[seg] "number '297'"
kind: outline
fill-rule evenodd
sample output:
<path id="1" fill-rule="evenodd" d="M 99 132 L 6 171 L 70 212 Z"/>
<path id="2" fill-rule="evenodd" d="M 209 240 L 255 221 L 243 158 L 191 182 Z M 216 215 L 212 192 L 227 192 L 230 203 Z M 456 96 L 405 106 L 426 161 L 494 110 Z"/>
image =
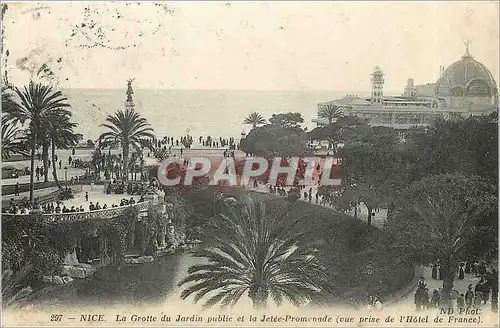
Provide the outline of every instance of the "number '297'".
<path id="1" fill-rule="evenodd" d="M 60 322 L 63 316 L 62 314 L 51 314 L 50 317 L 50 321 L 53 322 Z"/>

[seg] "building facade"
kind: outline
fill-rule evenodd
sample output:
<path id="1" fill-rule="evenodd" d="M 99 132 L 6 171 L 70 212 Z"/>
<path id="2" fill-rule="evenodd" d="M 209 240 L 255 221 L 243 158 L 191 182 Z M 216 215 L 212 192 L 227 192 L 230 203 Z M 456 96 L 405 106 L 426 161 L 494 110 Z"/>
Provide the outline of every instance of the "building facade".
<path id="1" fill-rule="evenodd" d="M 424 126 L 439 118 L 451 119 L 471 115 L 476 116 L 490 113 L 496 111 L 498 107 L 498 90 L 497 85 L 490 71 L 481 63 L 475 60 L 470 54 L 467 46 L 465 53 L 460 59 L 445 69 L 441 66 L 439 79 L 434 83 L 430 83 L 423 85 L 415 85 L 412 78 L 408 79 L 407 84 L 401 96 L 385 96 L 383 91 L 384 75 L 381 69 L 377 66 L 371 76 L 372 90 L 370 97 L 361 97 L 354 95 L 348 95 L 340 99 L 318 104 L 318 113 L 323 106 L 330 105 L 338 106 L 345 115 L 355 115 L 367 119 L 370 125 L 387 126 L 399 129 L 405 130 L 413 126 Z M 319 126 L 328 124 L 327 119 L 319 117 L 313 120 Z"/>

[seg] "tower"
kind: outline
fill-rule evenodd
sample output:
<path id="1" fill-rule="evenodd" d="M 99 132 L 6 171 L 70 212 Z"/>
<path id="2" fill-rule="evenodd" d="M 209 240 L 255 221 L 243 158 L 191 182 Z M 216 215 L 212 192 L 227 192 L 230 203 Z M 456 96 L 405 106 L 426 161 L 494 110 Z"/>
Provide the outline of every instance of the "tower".
<path id="1" fill-rule="evenodd" d="M 372 88 L 371 99 L 372 103 L 377 103 L 382 104 L 383 98 L 383 93 L 384 75 L 382 71 L 379 67 L 380 66 L 376 66 L 373 73 L 371 74 L 372 78 L 371 80 L 372 82 Z"/>
<path id="2" fill-rule="evenodd" d="M 407 81 L 407 84 L 404 91 L 404 96 L 408 98 L 414 97 L 416 93 L 416 89 L 415 87 L 413 78 L 409 78 Z"/>
<path id="3" fill-rule="evenodd" d="M 127 80 L 127 92 L 126 90 L 127 98 L 125 103 L 125 107 L 128 108 L 133 108 L 135 107 L 132 96 L 134 93 L 132 86 L 132 82 L 136 79 L 135 78 L 133 79 Z"/>

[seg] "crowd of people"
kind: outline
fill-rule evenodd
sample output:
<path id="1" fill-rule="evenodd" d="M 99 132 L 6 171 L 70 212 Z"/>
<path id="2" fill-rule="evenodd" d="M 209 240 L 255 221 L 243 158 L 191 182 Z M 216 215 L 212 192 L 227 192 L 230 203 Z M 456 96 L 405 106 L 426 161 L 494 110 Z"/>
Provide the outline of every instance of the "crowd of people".
<path id="1" fill-rule="evenodd" d="M 498 280 L 496 270 L 487 271 L 485 267 L 483 272 L 479 262 L 468 262 L 471 270 L 466 273 L 475 274 L 475 277 L 479 277 L 479 281 L 475 285 L 469 284 L 466 290 L 460 292 L 455 289 L 450 292 L 452 306 L 458 309 L 473 308 L 477 308 L 485 305 L 491 301 L 492 308 L 496 308 L 498 300 Z M 414 295 L 414 301 L 417 311 L 442 307 L 444 304 L 442 288 L 433 290 L 432 295 L 429 294 L 429 290 L 423 276 L 417 284 L 417 289 Z M 436 268 L 440 264 L 434 264 L 432 271 L 432 278 L 438 280 L 443 280 L 442 276 Z M 460 263 L 457 275 L 459 280 L 463 280 L 464 276 L 466 263 Z"/>
<path id="2" fill-rule="evenodd" d="M 269 193 L 273 195 L 282 196 L 286 197 L 292 192 L 299 192 L 299 198 L 307 202 L 312 203 L 314 197 L 314 203 L 322 205 L 325 205 L 323 199 L 314 191 L 312 187 L 306 188 L 309 187 L 305 185 L 301 185 L 293 187 L 286 187 L 278 185 L 273 186 L 273 185 L 268 184 Z M 254 180 L 254 187 L 257 188 L 258 184 L 257 180 Z M 303 193 L 302 190 L 306 190 Z"/>
<path id="3" fill-rule="evenodd" d="M 37 196 L 32 203 L 26 200 L 15 201 L 12 197 L 9 202 L 9 208 L 2 208 L 2 213 L 13 214 L 29 214 L 35 211 L 41 210 L 43 214 L 44 213 L 54 213 L 55 208 L 52 203 L 47 202 L 40 204 L 39 198 Z M 66 187 L 58 191 L 57 200 L 58 203 L 62 203 L 62 201 L 73 198 L 74 197 L 73 192 L 71 188 Z"/>
<path id="4" fill-rule="evenodd" d="M 36 199 L 33 205 L 27 204 L 16 204 L 13 198 L 12 200 L 11 198 L 10 207 L 8 210 L 4 208 L 2 211 L 3 213 L 14 214 L 32 214 L 35 210 L 39 211 L 43 214 L 52 214 L 69 213 L 84 212 L 86 211 L 83 205 L 67 207 L 62 201 L 49 202 L 39 205 Z M 119 204 L 112 204 L 109 208 L 107 204 L 102 205 L 98 202 L 95 204 L 91 201 L 88 207 L 88 211 L 100 210 L 103 209 L 114 208 L 122 206 L 126 206 L 136 204 L 136 202 L 133 198 L 127 199 L 123 198 Z M 141 197 L 138 202 L 139 203 L 144 201 L 144 197 Z M 85 198 L 88 200 L 88 193 Z"/>
<path id="5" fill-rule="evenodd" d="M 153 149 L 172 149 L 172 147 L 183 147 L 186 149 L 191 149 L 193 142 L 193 137 L 188 135 L 189 136 L 183 136 L 179 138 L 175 138 L 170 136 L 166 136 L 162 139 L 149 140 L 149 144 Z M 234 137 L 226 138 L 219 137 L 218 139 L 214 138 L 210 136 L 199 136 L 198 139 L 199 146 L 213 148 L 227 148 L 230 150 L 236 150 L 238 147 Z"/>
<path id="6" fill-rule="evenodd" d="M 135 195 L 144 194 L 147 190 L 147 185 L 143 183 L 131 182 L 129 182 L 125 185 L 124 181 L 118 182 L 114 179 L 108 183 L 105 189 L 105 193 L 108 194 L 122 194 L 126 191 L 128 195 Z"/>

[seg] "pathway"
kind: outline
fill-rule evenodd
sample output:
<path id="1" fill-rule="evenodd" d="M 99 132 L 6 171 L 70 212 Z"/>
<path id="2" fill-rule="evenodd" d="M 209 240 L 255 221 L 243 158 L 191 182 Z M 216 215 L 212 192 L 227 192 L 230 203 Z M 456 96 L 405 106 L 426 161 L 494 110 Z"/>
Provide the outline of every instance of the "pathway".
<path id="1" fill-rule="evenodd" d="M 402 308 L 408 309 L 409 308 L 415 308 L 414 301 L 414 296 L 417 289 L 416 283 L 415 282 L 413 288 L 398 297 L 391 302 L 387 302 L 386 306 L 397 309 Z M 459 281 L 455 275 L 454 285 L 453 289 L 457 291 L 461 294 L 465 294 L 469 285 L 472 284 L 474 290 L 475 285 L 479 282 L 480 278 L 475 276 L 475 274 L 465 274 L 465 278 Z M 423 274 L 429 293 L 430 298 L 434 290 L 440 291 L 443 285 L 443 281 L 441 280 L 432 279 L 431 275 L 432 271 L 430 267 L 423 267 Z M 485 310 L 491 308 L 491 303 L 489 301 L 488 304 L 483 306 Z M 416 277 L 417 279 L 420 277 Z"/>
<path id="2" fill-rule="evenodd" d="M 25 192 L 21 192 L 18 196 L 11 195 L 7 195 L 3 196 L 3 197 L 4 202 L 6 200 L 11 201 L 9 200 L 14 199 L 16 202 L 29 199 L 30 190 Z M 50 194 L 59 190 L 59 188 L 57 187 L 50 187 L 48 188 L 47 188 L 36 190 L 34 192 L 35 197 L 39 197 L 44 196 Z"/>
<path id="3" fill-rule="evenodd" d="M 316 203 L 314 195 L 316 195 L 318 187 L 316 183 L 309 183 L 306 188 L 301 191 L 301 197 L 299 201 L 306 202 L 310 201 L 304 197 L 304 192 L 310 193 L 308 192 L 311 187 L 313 196 L 311 202 L 313 204 L 327 208 L 333 209 L 333 207 L 327 204 Z M 372 225 L 377 227 L 382 228 L 384 224 L 387 217 L 387 209 L 382 209 L 375 212 L 375 216 L 372 217 Z M 367 210 L 365 206 L 361 204 L 358 208 L 357 219 L 361 220 L 366 222 L 368 214 Z M 264 184 L 260 184 L 256 188 L 252 186 L 246 189 L 249 190 L 261 193 L 269 193 L 269 186 Z M 354 209 L 345 213 L 346 214 L 354 217 Z M 286 188 L 287 192 L 290 188 Z"/>

